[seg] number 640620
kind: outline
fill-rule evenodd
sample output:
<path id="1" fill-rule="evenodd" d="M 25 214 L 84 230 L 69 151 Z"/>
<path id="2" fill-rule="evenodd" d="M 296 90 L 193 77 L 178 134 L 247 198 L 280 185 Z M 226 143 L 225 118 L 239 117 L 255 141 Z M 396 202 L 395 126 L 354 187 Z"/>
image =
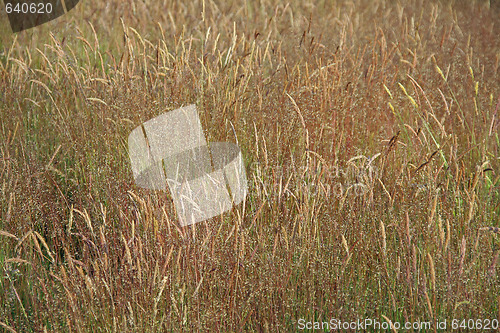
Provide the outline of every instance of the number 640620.
<path id="1" fill-rule="evenodd" d="M 7 2 L 5 7 L 7 14 L 13 13 L 26 14 L 48 14 L 52 13 L 53 7 L 51 3 L 18 3 L 14 5 L 11 3 Z"/>
<path id="2" fill-rule="evenodd" d="M 489 319 L 476 319 L 478 320 L 470 319 L 467 320 L 465 319 L 462 320 L 454 319 L 452 321 L 452 329 L 454 330 L 458 329 L 479 330 L 497 330 L 499 326 L 499 321 L 496 319 L 491 320 Z"/>

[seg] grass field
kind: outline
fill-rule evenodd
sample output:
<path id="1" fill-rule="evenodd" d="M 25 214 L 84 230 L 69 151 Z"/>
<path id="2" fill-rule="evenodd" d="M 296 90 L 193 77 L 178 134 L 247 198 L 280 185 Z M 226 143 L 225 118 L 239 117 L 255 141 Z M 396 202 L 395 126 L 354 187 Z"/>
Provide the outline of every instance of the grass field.
<path id="1" fill-rule="evenodd" d="M 0 327 L 7 332 L 296 332 L 306 323 L 371 319 L 402 324 L 391 332 L 451 332 L 452 322 L 463 332 L 483 326 L 495 327 L 500 319 L 500 137 L 500 3 L 492 1 L 278 1 L 270 0 L 222 1 L 82 0 L 73 11 L 50 23 L 13 35 L 4 10 L 0 15 Z M 245 160 L 249 189 L 246 201 L 221 216 L 189 227 L 180 228 L 169 192 L 143 190 L 134 184 L 126 140 L 133 128 L 161 113 L 195 103 L 208 141 L 238 142 Z M 403 329 L 404 322 L 432 322 L 432 327 Z M 434 323 L 446 320 L 448 329 L 439 330 Z"/>

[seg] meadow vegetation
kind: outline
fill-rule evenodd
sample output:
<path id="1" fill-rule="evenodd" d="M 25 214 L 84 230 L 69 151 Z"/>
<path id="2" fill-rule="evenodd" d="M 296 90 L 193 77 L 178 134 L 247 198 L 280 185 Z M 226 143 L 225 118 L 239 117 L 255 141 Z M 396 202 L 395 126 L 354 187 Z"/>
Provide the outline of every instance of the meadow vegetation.
<path id="1" fill-rule="evenodd" d="M 4 11 L 0 16 L 0 325 L 6 332 L 33 332 L 296 331 L 299 318 L 311 321 L 375 319 L 403 322 L 466 319 L 500 319 L 499 223 L 500 205 L 500 119 L 500 5 L 492 1 L 307 1 L 227 1 L 204 0 L 182 1 L 82 0 L 74 10 L 51 23 L 12 35 Z M 245 202 L 222 216 L 181 229 L 169 193 L 144 190 L 135 186 L 127 150 L 127 138 L 132 129 L 157 115 L 191 103 L 197 104 L 208 141 L 238 142 L 245 160 L 250 188 Z"/>

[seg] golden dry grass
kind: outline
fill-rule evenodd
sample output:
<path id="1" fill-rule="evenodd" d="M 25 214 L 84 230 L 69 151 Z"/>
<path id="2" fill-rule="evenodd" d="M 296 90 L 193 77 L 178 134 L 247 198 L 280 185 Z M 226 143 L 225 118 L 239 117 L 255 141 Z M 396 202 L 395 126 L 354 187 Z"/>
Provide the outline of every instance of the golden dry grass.
<path id="1" fill-rule="evenodd" d="M 7 331 L 30 332 L 297 331 L 299 319 L 320 321 L 374 318 L 395 322 L 464 319 L 500 319 L 499 239 L 499 116 L 500 8 L 494 1 L 270 1 L 220 2 L 210 1 L 85 1 L 61 19 L 15 35 L 10 33 L 5 16 L 0 22 L 0 326 Z M 217 218 L 186 228 L 179 228 L 169 194 L 138 189 L 133 182 L 127 151 L 127 136 L 134 127 L 162 112 L 196 102 L 209 141 L 238 141 L 246 163 L 250 188 L 246 203 Z"/>

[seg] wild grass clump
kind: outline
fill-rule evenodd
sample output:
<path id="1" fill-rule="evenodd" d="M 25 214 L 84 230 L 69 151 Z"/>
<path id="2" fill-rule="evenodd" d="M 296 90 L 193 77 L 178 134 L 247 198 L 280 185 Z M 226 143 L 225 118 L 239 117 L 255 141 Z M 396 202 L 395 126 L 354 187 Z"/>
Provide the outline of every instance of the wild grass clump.
<path id="1" fill-rule="evenodd" d="M 482 1 L 414 1 L 274 2 L 266 0 L 245 3 L 204 1 L 182 2 L 85 1 L 61 19 L 13 36 L 1 21 L 0 48 L 0 326 L 9 332 L 67 331 L 295 331 L 299 320 L 314 321 L 373 319 L 401 322 L 483 319 L 500 320 L 499 240 L 499 117 L 500 105 L 498 5 Z M 231 141 L 239 144 L 246 162 L 249 191 L 245 203 L 220 216 L 189 227 L 180 228 L 169 193 L 144 190 L 134 184 L 127 151 L 127 136 L 134 127 L 161 113 L 195 102 L 209 141 Z"/>

